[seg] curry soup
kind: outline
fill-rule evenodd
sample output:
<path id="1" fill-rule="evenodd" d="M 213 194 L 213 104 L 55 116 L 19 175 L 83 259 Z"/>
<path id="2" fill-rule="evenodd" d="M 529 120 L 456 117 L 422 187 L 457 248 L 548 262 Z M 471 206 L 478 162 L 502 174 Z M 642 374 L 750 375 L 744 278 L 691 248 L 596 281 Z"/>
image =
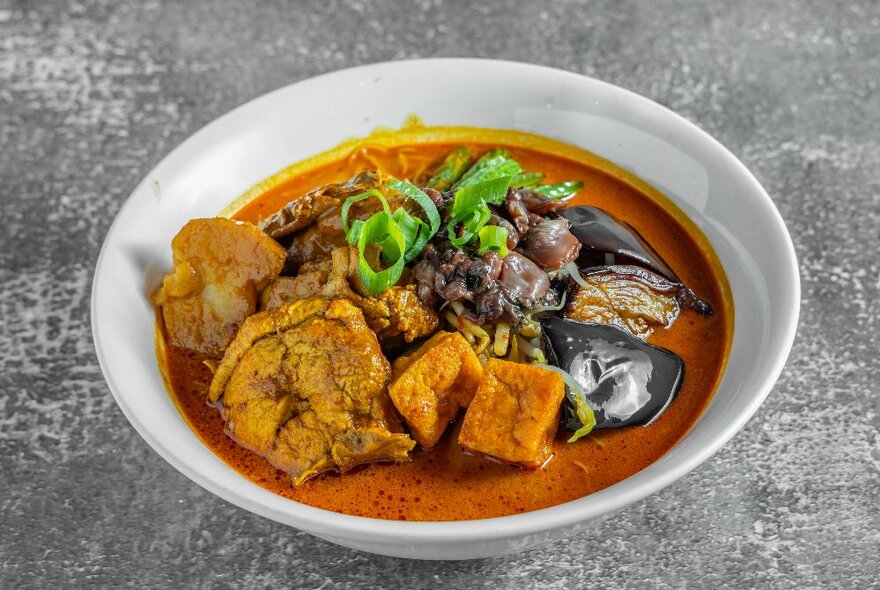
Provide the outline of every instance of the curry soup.
<path id="1" fill-rule="evenodd" d="M 414 448 L 411 461 L 403 464 L 376 463 L 360 466 L 342 475 L 324 473 L 293 488 L 289 476 L 227 436 L 219 410 L 205 401 L 212 375 L 203 358 L 192 352 L 160 344 L 160 357 L 175 402 L 194 431 L 217 456 L 249 480 L 284 497 L 327 510 L 375 518 L 424 521 L 463 520 L 503 516 L 540 509 L 583 497 L 631 476 L 657 460 L 688 432 L 708 403 L 723 371 L 732 335 L 732 305 L 723 272 L 707 242 L 694 225 L 660 195 L 621 169 L 568 146 L 554 150 L 554 142 L 521 141 L 522 134 L 511 133 L 509 143 L 496 131 L 488 140 L 473 130 L 470 141 L 435 141 L 395 145 L 391 142 L 355 144 L 332 160 L 313 160 L 313 165 L 297 165 L 247 194 L 247 202 L 230 215 L 235 219 L 258 223 L 294 198 L 321 184 L 343 181 L 362 170 L 379 169 L 400 178 L 415 178 L 437 164 L 453 149 L 465 143 L 477 154 L 499 145 L 504 147 L 527 169 L 544 171 L 548 182 L 579 178 L 586 185 L 570 205 L 596 205 L 634 226 L 661 255 L 682 281 L 711 303 L 716 313 L 706 317 L 684 309 L 673 327 L 653 333 L 647 342 L 676 352 L 687 364 L 684 385 L 670 407 L 650 426 L 596 431 L 575 443 L 566 442 L 570 434 L 561 430 L 553 443 L 553 456 L 542 469 L 530 471 L 463 453 L 456 441 L 464 410 L 433 449 Z"/>

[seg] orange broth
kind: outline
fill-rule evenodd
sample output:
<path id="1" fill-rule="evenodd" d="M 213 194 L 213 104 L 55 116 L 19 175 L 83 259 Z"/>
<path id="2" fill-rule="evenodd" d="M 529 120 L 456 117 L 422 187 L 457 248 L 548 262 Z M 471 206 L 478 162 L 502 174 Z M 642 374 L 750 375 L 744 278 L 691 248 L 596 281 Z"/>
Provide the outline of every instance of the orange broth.
<path id="1" fill-rule="evenodd" d="M 707 241 L 684 215 L 661 195 L 619 168 L 594 156 L 577 157 L 534 147 L 536 142 L 515 140 L 522 135 L 511 132 L 512 142 L 505 145 L 500 135 L 485 142 L 475 129 L 469 141 L 411 143 L 398 145 L 372 145 L 368 138 L 345 150 L 342 156 L 290 174 L 278 175 L 273 186 L 259 185 L 248 194 L 248 202 L 230 216 L 255 223 L 320 184 L 343 181 L 360 171 L 379 167 L 396 177 L 415 178 L 433 169 L 449 151 L 465 143 L 476 153 L 503 144 L 526 170 L 544 171 L 547 183 L 580 178 L 586 186 L 571 204 L 594 204 L 631 224 L 657 249 L 682 281 L 714 305 L 715 314 L 707 318 L 685 309 L 671 329 L 654 332 L 648 342 L 675 351 L 686 362 L 686 377 L 679 395 L 664 414 L 650 426 L 599 431 L 575 443 L 566 443 L 567 433 L 561 431 L 554 443 L 554 456 L 541 470 L 529 471 L 463 454 L 456 443 L 460 419 L 450 426 L 440 443 L 430 451 L 416 447 L 408 464 L 370 464 L 341 475 L 324 473 L 294 488 L 287 477 L 260 456 L 237 445 L 225 432 L 219 411 L 205 402 L 212 372 L 193 353 L 162 347 L 166 376 L 175 401 L 191 427 L 217 456 L 249 480 L 284 497 L 327 510 L 376 518 L 427 521 L 463 520 L 509 515 L 552 506 L 588 495 L 629 477 L 657 460 L 688 432 L 710 400 L 723 371 L 732 335 L 732 306 L 725 276 Z M 548 139 L 540 147 L 555 146 Z"/>

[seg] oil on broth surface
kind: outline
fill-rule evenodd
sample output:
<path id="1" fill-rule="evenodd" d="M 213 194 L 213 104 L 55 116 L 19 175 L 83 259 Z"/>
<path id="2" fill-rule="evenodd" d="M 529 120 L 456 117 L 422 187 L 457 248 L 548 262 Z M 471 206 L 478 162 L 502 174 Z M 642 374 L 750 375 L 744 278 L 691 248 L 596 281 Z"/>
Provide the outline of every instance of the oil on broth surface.
<path id="1" fill-rule="evenodd" d="M 634 226 L 659 252 L 686 284 L 713 304 L 717 313 L 707 318 L 685 309 L 671 330 L 655 332 L 648 342 L 674 351 L 686 362 L 686 377 L 680 393 L 668 410 L 651 426 L 597 432 L 572 445 L 559 435 L 554 443 L 554 456 L 542 470 L 528 471 L 462 454 L 456 442 L 460 419 L 448 429 L 441 442 L 432 450 L 414 449 L 412 461 L 403 465 L 371 464 L 342 475 L 324 474 L 292 489 L 288 478 L 257 455 L 239 446 L 225 434 L 219 412 L 205 402 L 211 373 L 194 354 L 170 348 L 164 361 L 178 407 L 202 440 L 225 462 L 252 481 L 283 496 L 323 509 L 369 517 L 408 520 L 459 520 L 494 517 L 535 510 L 569 501 L 608 487 L 650 465 L 682 438 L 703 411 L 716 387 L 728 353 L 732 321 L 729 291 L 720 265 L 697 244 L 704 240 L 693 226 L 685 230 L 680 212 L 673 214 L 630 182 L 623 181 L 628 175 L 603 163 L 603 171 L 589 163 L 522 146 L 522 141 L 510 146 L 494 137 L 489 141 L 472 134 L 478 141 L 391 146 L 365 144 L 354 149 L 350 155 L 297 174 L 264 191 L 231 216 L 256 223 L 296 197 L 323 183 L 344 181 L 361 170 L 379 168 L 401 178 L 414 178 L 438 163 L 448 152 L 465 142 L 477 153 L 503 144 L 526 170 L 545 171 L 547 183 L 580 178 L 586 186 L 572 203 L 599 206 Z"/>

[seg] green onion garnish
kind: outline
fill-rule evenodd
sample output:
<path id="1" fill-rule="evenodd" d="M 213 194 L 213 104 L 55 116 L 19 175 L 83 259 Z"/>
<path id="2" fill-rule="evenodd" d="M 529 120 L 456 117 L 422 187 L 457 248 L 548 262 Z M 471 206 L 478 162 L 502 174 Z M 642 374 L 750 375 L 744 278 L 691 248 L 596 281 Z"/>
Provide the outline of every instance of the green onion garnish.
<path id="1" fill-rule="evenodd" d="M 511 185 L 515 188 L 529 188 L 537 185 L 544 179 L 544 174 L 540 172 L 524 172 L 514 176 L 511 181 Z"/>
<path id="2" fill-rule="evenodd" d="M 500 205 L 505 202 L 511 179 L 510 175 L 471 184 L 456 191 L 452 205 L 451 214 L 453 218 L 459 217 L 485 203 Z"/>
<path id="3" fill-rule="evenodd" d="M 460 248 L 474 240 L 477 236 L 479 231 L 492 217 L 487 203 L 498 204 L 503 203 L 506 197 L 510 180 L 510 176 L 505 176 L 471 184 L 456 191 L 450 212 L 451 218 L 447 225 L 449 240 L 456 248 Z M 463 227 L 461 232 L 456 231 L 459 224 Z"/>
<path id="4" fill-rule="evenodd" d="M 471 163 L 472 157 L 470 149 L 465 146 L 462 146 L 453 151 L 446 157 L 441 165 L 428 182 L 426 186 L 440 191 L 444 191 L 450 188 L 462 175 Z"/>
<path id="5" fill-rule="evenodd" d="M 433 201 L 419 188 L 407 182 L 393 179 L 386 184 L 391 189 L 411 198 L 421 207 L 428 219 L 428 225 L 421 219 L 411 215 L 402 207 L 397 209 L 394 214 L 394 218 L 404 233 L 406 239 L 407 249 L 405 253 L 405 261 L 410 262 L 419 255 L 428 241 L 437 233 L 440 223 L 440 215 Z"/>
<path id="6" fill-rule="evenodd" d="M 440 220 L 439 212 L 430 197 L 417 187 L 407 182 L 393 179 L 386 184 L 390 188 L 401 194 L 408 196 L 417 202 L 424 211 L 428 219 L 432 236 L 436 233 L 439 228 Z"/>
<path id="7" fill-rule="evenodd" d="M 569 181 L 553 184 L 536 186 L 532 190 L 542 194 L 551 199 L 561 199 L 569 197 L 577 193 L 583 186 L 583 182 L 579 181 Z"/>
<path id="8" fill-rule="evenodd" d="M 488 222 L 491 217 L 491 212 L 485 203 L 480 203 L 480 206 L 475 209 L 463 219 L 453 219 L 449 221 L 447 225 L 448 239 L 456 248 L 460 248 L 473 241 L 477 235 L 479 230 Z M 462 229 L 460 236 L 457 230 L 457 226 L 461 223 Z"/>
<path id="9" fill-rule="evenodd" d="M 380 191 L 374 188 L 369 190 L 347 198 L 343 204 L 341 212 L 341 222 L 343 230 L 347 236 L 350 232 L 350 228 L 348 224 L 348 215 L 351 206 L 356 203 L 371 197 L 375 197 L 379 199 L 382 205 L 384 212 L 390 213 L 389 207 L 387 201 Z"/>
<path id="10" fill-rule="evenodd" d="M 356 245 L 359 253 L 359 275 L 367 291 L 375 296 L 397 282 L 402 274 L 404 265 L 418 256 L 428 241 L 439 230 L 440 220 L 439 212 L 431 199 L 422 191 L 409 183 L 392 178 L 387 187 L 414 200 L 425 213 L 428 223 L 401 207 L 391 213 L 387 200 L 378 189 L 372 189 L 346 199 L 341 209 L 341 222 L 349 244 Z M 379 199 L 383 210 L 375 213 L 366 220 L 355 219 L 349 227 L 349 212 L 352 205 L 371 197 Z M 365 250 L 370 244 L 380 248 L 380 258 L 390 265 L 383 270 L 377 271 L 370 266 L 365 257 Z"/>
<path id="11" fill-rule="evenodd" d="M 454 184 L 452 188 L 460 188 L 498 178 L 506 176 L 511 177 L 520 173 L 522 168 L 507 151 L 501 148 L 495 148 L 484 155 Z"/>
<path id="12" fill-rule="evenodd" d="M 406 250 L 403 235 L 398 226 L 394 221 L 392 215 L 384 210 L 373 215 L 364 222 L 357 243 L 359 258 L 358 272 L 362 282 L 369 293 L 375 295 L 385 290 L 397 282 L 403 272 L 405 260 L 403 254 Z M 378 272 L 372 269 L 365 256 L 366 247 L 373 244 L 381 245 L 384 255 L 393 259 L 390 266 Z M 389 248 L 389 244 L 393 244 L 394 248 Z"/>
<path id="13" fill-rule="evenodd" d="M 505 257 L 509 252 L 507 245 L 508 231 L 506 228 L 490 225 L 486 225 L 478 231 L 479 243 L 478 254 L 482 255 L 489 251 L 497 252 L 501 257 Z"/>

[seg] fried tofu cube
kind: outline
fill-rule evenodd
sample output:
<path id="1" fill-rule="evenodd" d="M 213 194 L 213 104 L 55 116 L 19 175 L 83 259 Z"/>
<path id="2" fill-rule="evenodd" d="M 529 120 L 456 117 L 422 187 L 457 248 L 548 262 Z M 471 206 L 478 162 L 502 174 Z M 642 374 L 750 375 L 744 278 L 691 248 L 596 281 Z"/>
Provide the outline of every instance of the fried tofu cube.
<path id="1" fill-rule="evenodd" d="M 468 406 L 479 384 L 482 372 L 482 366 L 473 350 L 460 333 L 438 332 L 411 355 L 400 357 L 394 364 L 394 377 L 389 388 L 389 394 L 395 406 L 406 422 L 413 438 L 424 448 L 431 448 L 437 443 L 448 425 L 460 408 Z"/>
<path id="2" fill-rule="evenodd" d="M 550 457 L 551 443 L 558 426 L 560 408 L 565 392 L 565 385 L 561 375 L 540 367 L 495 359 L 490 359 L 484 369 L 482 379 L 465 417 L 458 441 L 463 450 L 488 456 L 504 462 L 518 464 L 528 468 L 538 468 Z"/>

